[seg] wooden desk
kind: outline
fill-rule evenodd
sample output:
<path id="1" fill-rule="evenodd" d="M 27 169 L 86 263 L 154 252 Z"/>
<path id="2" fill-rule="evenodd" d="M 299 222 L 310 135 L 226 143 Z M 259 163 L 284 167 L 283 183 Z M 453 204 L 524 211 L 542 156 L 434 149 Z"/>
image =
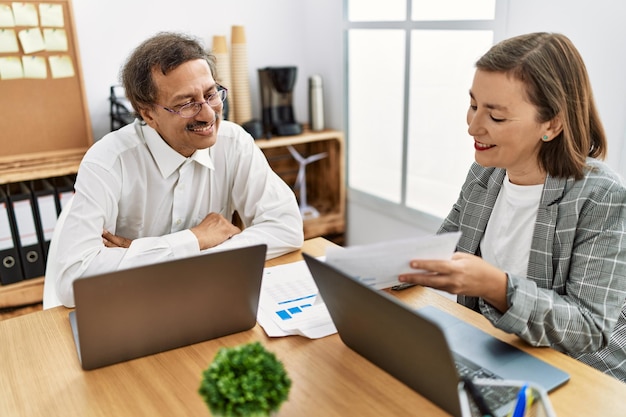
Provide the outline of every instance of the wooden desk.
<path id="1" fill-rule="evenodd" d="M 168 416 L 210 416 L 209 410 L 197 393 L 202 372 L 210 363 L 219 348 L 259 340 L 282 360 L 293 382 L 289 399 L 281 408 L 278 416 L 373 416 L 378 417 L 420 415 L 427 416 L 442 416 L 447 415 L 428 401 L 345 346 L 336 334 L 316 341 L 294 336 L 270 339 L 258 325 L 249 331 L 91 371 L 82 371 L 78 361 L 68 319 L 68 311 L 63 306 L 0 322 L 0 416 L 12 417 L 95 416 L 109 417 Z M 626 385 L 554 350 L 528 347 L 515 337 L 496 330 L 481 316 L 427 289 L 416 287 L 395 294 L 416 307 L 430 304 L 462 317 L 471 323 L 569 372 L 572 380 L 549 396 L 558 416 L 626 416 Z M 320 237 L 305 243 L 304 251 L 321 256 L 329 243 Z M 267 262 L 269 266 L 301 260 L 300 253 L 294 253 Z"/>

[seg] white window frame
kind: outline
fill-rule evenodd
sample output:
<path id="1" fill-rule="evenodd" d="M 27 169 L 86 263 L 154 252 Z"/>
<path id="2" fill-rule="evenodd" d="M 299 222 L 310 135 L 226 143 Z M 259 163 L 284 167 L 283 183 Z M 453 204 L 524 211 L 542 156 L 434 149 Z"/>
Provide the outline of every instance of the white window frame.
<path id="1" fill-rule="evenodd" d="M 348 1 L 344 0 L 344 48 L 346 57 L 344 75 L 347 79 L 350 62 L 348 62 L 349 52 L 349 45 L 348 41 L 349 31 L 355 29 L 377 29 L 386 30 L 390 29 L 403 30 L 406 38 L 405 57 L 405 85 L 408 86 L 410 81 L 411 49 L 411 31 L 416 30 L 493 30 L 494 42 L 504 39 L 509 0 L 496 0 L 496 7 L 494 20 L 465 20 L 443 21 L 412 21 L 412 0 L 407 0 L 406 20 L 400 21 L 365 21 L 353 22 L 348 20 Z M 407 169 L 409 121 L 409 88 L 406 88 L 403 100 L 403 134 L 402 143 L 403 155 L 402 168 L 401 201 L 396 203 L 366 192 L 350 187 L 349 169 L 346 169 L 347 186 L 347 196 L 349 201 L 363 206 L 371 210 L 382 213 L 391 218 L 408 223 L 429 232 L 436 231 L 443 219 L 428 213 L 411 208 L 406 205 L 407 184 Z M 345 82 L 345 114 L 349 116 L 349 83 Z M 349 123 L 345 122 L 347 155 L 349 155 L 350 139 Z M 345 166 L 349 168 L 350 161 L 348 157 Z M 463 113 L 459 117 L 464 118 Z"/>

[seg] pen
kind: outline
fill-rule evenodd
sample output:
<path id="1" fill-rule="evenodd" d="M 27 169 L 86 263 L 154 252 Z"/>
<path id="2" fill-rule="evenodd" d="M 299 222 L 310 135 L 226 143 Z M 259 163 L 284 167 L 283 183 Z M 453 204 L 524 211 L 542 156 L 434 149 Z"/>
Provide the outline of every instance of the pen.
<path id="1" fill-rule="evenodd" d="M 513 410 L 512 417 L 524 417 L 527 409 L 530 408 L 533 399 L 531 393 L 530 395 L 528 384 L 524 384 L 521 388 L 517 396 L 517 400 L 515 406 Z"/>
<path id="2" fill-rule="evenodd" d="M 479 390 L 470 378 L 464 376 L 463 379 L 464 383 L 468 390 L 471 397 L 480 411 L 482 417 L 495 417 L 495 415 L 485 401 L 485 400 Z"/>
<path id="3" fill-rule="evenodd" d="M 392 290 L 397 291 L 398 291 L 415 286 L 417 284 L 406 282 L 404 283 L 398 284 L 391 287 Z"/>

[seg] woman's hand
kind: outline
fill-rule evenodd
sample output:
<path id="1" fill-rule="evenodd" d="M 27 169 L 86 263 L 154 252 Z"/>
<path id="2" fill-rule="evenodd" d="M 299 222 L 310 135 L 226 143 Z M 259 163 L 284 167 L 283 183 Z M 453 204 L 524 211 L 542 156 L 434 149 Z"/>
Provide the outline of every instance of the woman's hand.
<path id="1" fill-rule="evenodd" d="M 401 275 L 398 279 L 402 282 L 408 282 L 445 291 L 452 294 L 458 294 L 482 298 L 503 313 L 508 308 L 506 300 L 507 282 L 507 277 L 506 273 L 490 264 L 478 256 L 460 252 L 455 252 L 450 260 L 435 260 L 415 259 L 410 262 L 410 266 L 418 271 L 414 273 Z"/>

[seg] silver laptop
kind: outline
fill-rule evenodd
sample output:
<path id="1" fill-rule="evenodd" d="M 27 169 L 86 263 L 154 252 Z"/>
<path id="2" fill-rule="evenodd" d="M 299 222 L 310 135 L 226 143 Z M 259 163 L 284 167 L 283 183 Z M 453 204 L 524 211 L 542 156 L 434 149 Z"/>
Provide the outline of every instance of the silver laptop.
<path id="1" fill-rule="evenodd" d="M 255 325 L 267 245 L 256 245 L 248 247 L 212 253 L 94 276 L 77 279 L 73 284 L 76 308 L 69 314 L 80 362 L 83 370 L 93 369 L 247 330 Z"/>
<path id="2" fill-rule="evenodd" d="M 507 380 L 526 381 L 535 384 L 549 392 L 569 380 L 568 374 L 514 347 L 451 315 L 431 306 L 419 309 L 414 309 L 387 293 L 367 286 L 311 255 L 304 253 L 304 258 L 341 339 L 346 345 L 455 417 L 463 417 L 459 385 L 461 380 L 480 378 L 498 378 Z M 483 384 L 481 391 L 494 417 L 508 414 L 514 404 L 518 388 L 486 390 Z M 478 405 L 471 401 L 472 414 L 479 415 Z"/>

